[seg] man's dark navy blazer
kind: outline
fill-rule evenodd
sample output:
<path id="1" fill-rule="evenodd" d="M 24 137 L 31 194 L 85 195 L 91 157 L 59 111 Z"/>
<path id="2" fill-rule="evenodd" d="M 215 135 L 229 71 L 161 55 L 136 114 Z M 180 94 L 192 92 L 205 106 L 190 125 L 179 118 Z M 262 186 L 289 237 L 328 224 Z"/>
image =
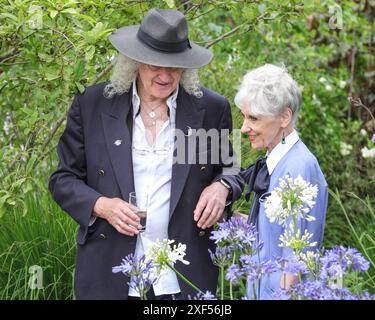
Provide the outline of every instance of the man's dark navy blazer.
<path id="1" fill-rule="evenodd" d="M 127 201 L 128 194 L 134 190 L 131 141 L 132 115 L 131 94 L 127 93 L 108 99 L 103 96 L 104 84 L 99 84 L 86 89 L 84 93 L 76 95 L 69 112 L 66 127 L 57 148 L 60 161 L 57 170 L 51 175 L 49 188 L 55 201 L 80 225 L 77 238 L 77 255 L 75 277 L 75 291 L 77 299 L 127 299 L 129 279 L 120 273 L 116 274 L 112 273 L 112 267 L 120 264 L 122 258 L 135 251 L 136 238 L 121 234 L 104 219 L 97 218 L 94 224 L 88 227 L 95 201 L 101 196 L 122 198 Z M 204 188 L 221 176 L 225 160 L 221 159 L 220 164 L 174 164 L 172 170 L 170 206 L 169 238 L 187 245 L 186 259 L 191 265 L 176 264 L 176 268 L 191 281 L 202 290 L 216 291 L 218 271 L 211 261 L 208 249 L 215 250 L 214 242 L 209 239 L 211 229 L 200 230 L 193 218 L 193 212 Z M 185 132 L 189 129 L 232 129 L 232 120 L 230 108 L 227 99 L 203 87 L 203 98 L 197 98 L 188 94 L 180 87 L 177 99 L 176 120 L 176 128 Z M 195 295 L 195 291 L 179 279 L 183 299 Z M 233 178 L 233 200 L 239 197 L 243 187 Z M 186 133 L 186 146 L 189 139 L 196 138 Z M 121 145 L 113 144 L 117 140 L 121 140 Z M 208 142 L 208 155 L 212 147 Z"/>

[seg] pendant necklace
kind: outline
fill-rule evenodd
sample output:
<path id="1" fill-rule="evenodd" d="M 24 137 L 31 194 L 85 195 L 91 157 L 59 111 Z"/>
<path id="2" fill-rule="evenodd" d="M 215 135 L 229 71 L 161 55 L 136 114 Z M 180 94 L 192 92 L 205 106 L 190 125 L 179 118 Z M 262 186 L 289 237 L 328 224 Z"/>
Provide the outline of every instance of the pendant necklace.
<path id="1" fill-rule="evenodd" d="M 164 100 L 163 102 L 156 106 L 157 107 L 151 108 L 151 111 L 150 112 L 146 111 L 146 112 L 149 116 L 150 118 L 154 119 L 156 115 L 155 110 L 156 110 L 161 106 L 164 104 Z M 150 107 L 144 103 L 143 104 L 148 107 Z"/>

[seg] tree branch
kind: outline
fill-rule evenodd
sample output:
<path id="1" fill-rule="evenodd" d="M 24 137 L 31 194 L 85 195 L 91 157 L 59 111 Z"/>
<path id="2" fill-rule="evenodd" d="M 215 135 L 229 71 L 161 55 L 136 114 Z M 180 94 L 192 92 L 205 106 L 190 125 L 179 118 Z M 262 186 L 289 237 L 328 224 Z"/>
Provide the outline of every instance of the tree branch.
<path id="1" fill-rule="evenodd" d="M 113 59 L 110 64 L 107 65 L 100 73 L 96 75 L 91 83 L 91 85 L 96 84 L 99 79 L 100 79 L 112 69 L 115 64 L 116 59 Z"/>
<path id="2" fill-rule="evenodd" d="M 209 42 L 205 45 L 205 48 L 208 48 L 221 41 L 232 36 L 240 30 L 240 27 L 243 25 L 239 25 L 241 26 L 238 26 L 226 33 L 213 40 Z"/>

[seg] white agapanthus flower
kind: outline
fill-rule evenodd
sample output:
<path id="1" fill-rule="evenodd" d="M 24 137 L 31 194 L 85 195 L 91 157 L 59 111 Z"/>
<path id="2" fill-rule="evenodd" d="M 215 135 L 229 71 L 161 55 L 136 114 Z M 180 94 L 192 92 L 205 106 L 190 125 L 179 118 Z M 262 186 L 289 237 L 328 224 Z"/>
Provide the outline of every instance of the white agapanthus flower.
<path id="1" fill-rule="evenodd" d="M 186 254 L 186 245 L 179 243 L 178 245 L 174 244 L 175 240 L 163 239 L 161 242 L 158 238 L 157 241 L 150 247 L 148 249 L 145 254 L 146 258 L 156 264 L 159 264 L 161 269 L 165 268 L 169 265 L 173 266 L 177 261 L 179 261 L 187 265 L 190 263 L 183 259 Z"/>
<path id="2" fill-rule="evenodd" d="M 308 252 L 303 252 L 299 253 L 299 258 L 307 264 L 314 262 L 319 261 L 320 257 L 320 256 L 319 252 L 315 251 L 306 251 Z"/>
<path id="3" fill-rule="evenodd" d="M 298 251 L 308 247 L 315 247 L 317 244 L 317 242 L 310 242 L 311 239 L 313 235 L 306 230 L 305 231 L 303 235 L 301 235 L 301 233 L 300 229 L 295 230 L 293 223 L 289 223 L 289 228 L 285 230 L 283 234 L 279 237 L 280 242 L 279 247 L 292 248 L 290 249 L 296 250 Z"/>
<path id="4" fill-rule="evenodd" d="M 287 175 L 283 178 L 279 178 L 279 186 L 274 189 L 266 200 L 264 204 L 266 215 L 271 223 L 276 222 L 281 225 L 285 226 L 289 217 L 293 217 L 297 220 L 304 218 L 309 221 L 314 221 L 316 218 L 308 214 L 315 204 L 315 200 L 317 196 L 318 190 L 317 186 L 307 182 L 299 175 L 294 180 Z"/>

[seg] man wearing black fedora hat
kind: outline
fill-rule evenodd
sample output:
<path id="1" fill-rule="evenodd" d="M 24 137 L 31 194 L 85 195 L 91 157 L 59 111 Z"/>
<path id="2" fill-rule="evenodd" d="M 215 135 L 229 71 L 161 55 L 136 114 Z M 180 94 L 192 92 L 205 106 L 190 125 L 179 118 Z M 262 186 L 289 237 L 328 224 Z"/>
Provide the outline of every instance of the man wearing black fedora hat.
<path id="1" fill-rule="evenodd" d="M 126 299 L 140 296 L 127 283 L 124 275 L 112 273 L 112 267 L 119 264 L 122 258 L 131 253 L 140 256 L 158 239 L 168 238 L 187 245 L 186 258 L 190 265 L 176 264 L 176 268 L 199 288 L 215 292 L 217 283 L 218 271 L 211 261 L 208 249 L 214 250 L 214 243 L 209 238 L 212 227 L 222 216 L 226 205 L 240 196 L 244 184 L 237 175 L 238 168 L 227 133 L 232 129 L 230 106 L 226 98 L 199 85 L 196 69 L 208 64 L 212 58 L 212 53 L 189 40 L 187 22 L 183 14 L 175 10 L 151 9 L 140 25 L 120 28 L 108 37 L 119 53 L 110 81 L 87 88 L 83 94 L 77 94 L 70 109 L 65 130 L 58 144 L 59 166 L 51 176 L 49 187 L 54 199 L 80 226 L 77 238 L 78 245 L 75 278 L 75 291 L 77 299 Z M 173 271 L 169 270 L 162 274 L 151 290 L 149 297 L 159 299 L 168 299 L 174 297 L 185 299 L 195 294 L 194 290 L 179 279 Z M 137 199 L 146 199 L 147 223 L 144 231 L 137 213 L 138 208 L 128 202 L 131 192 L 136 192 Z M 201 142 L 202 133 L 212 131 L 218 133 L 219 141 L 213 139 Z M 219 150 L 218 162 L 212 154 Z M 205 159 L 200 161 L 204 153 Z"/>

